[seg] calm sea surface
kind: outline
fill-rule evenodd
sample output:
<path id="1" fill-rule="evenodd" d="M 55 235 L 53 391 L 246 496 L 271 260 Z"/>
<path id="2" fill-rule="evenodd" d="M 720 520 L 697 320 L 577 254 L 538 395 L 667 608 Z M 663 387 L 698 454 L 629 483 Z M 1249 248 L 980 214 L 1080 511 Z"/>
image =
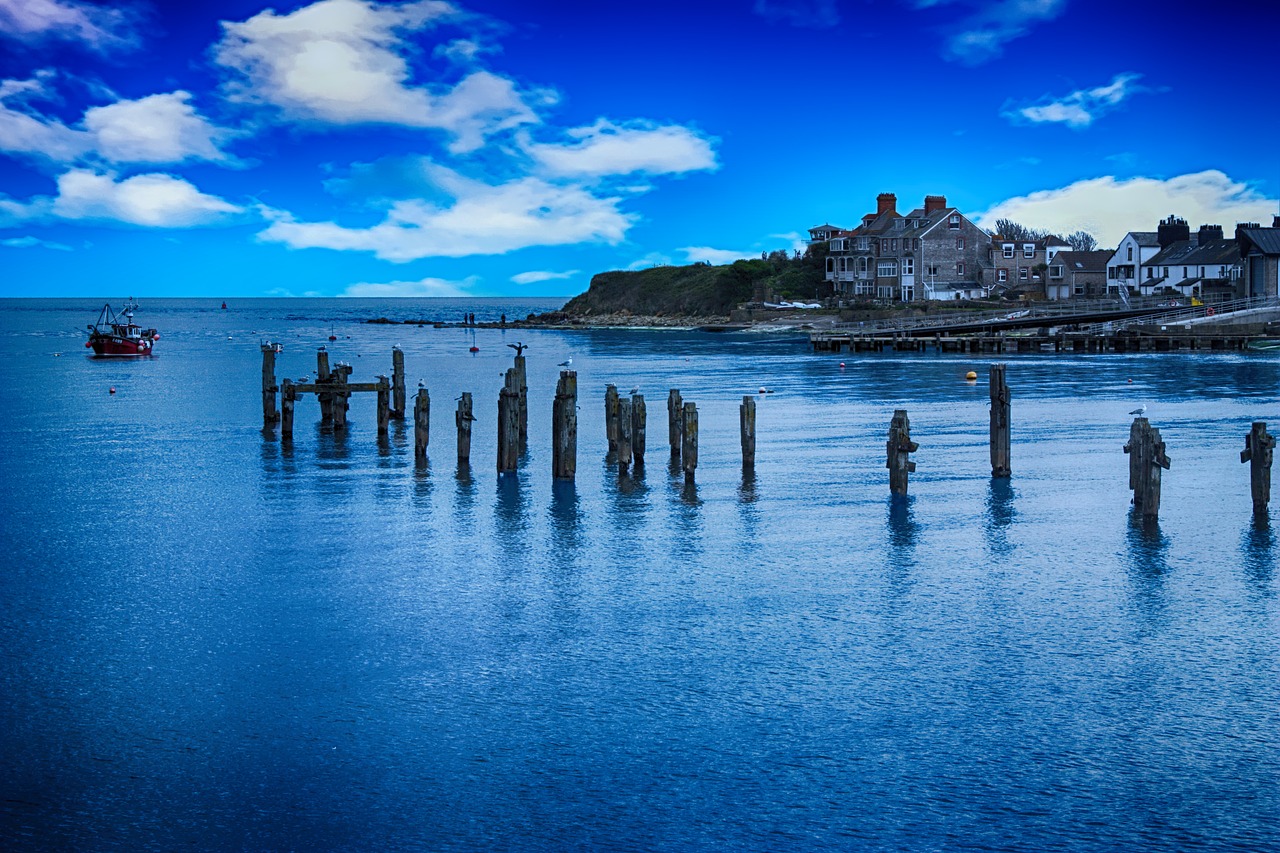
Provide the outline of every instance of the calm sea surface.
<path id="1" fill-rule="evenodd" d="M 1280 421 L 1280 358 L 1257 354 L 1007 355 L 1013 400 L 1013 479 L 989 479 L 986 360 L 937 354 L 812 355 L 803 335 L 628 331 L 502 331 L 363 324 L 365 318 L 490 319 L 558 308 L 558 300 L 233 300 L 147 300 L 137 318 L 162 332 L 154 359 L 89 359 L 82 330 L 102 305 L 91 300 L 0 300 L 2 512 L 0 603 L 0 843 L 5 850 L 1280 850 L 1280 609 L 1275 528 L 1253 520 L 1242 440 L 1252 420 Z M 330 356 L 354 364 L 356 382 L 390 371 L 392 344 L 404 348 L 411 395 L 421 379 L 433 401 L 429 464 L 415 466 L 411 417 L 377 442 L 374 394 L 355 396 L 345 437 L 321 428 L 315 399 L 300 400 L 292 445 L 261 429 L 261 339 L 283 342 L 278 377 L 306 378 L 331 331 Z M 1145 402 L 1171 456 L 1158 529 L 1131 521 L 1127 485 L 1128 411 Z M 495 475 L 496 396 L 516 341 L 528 344 L 529 448 L 515 479 Z M 642 472 L 622 478 L 606 458 L 602 397 L 607 382 L 647 395 L 650 457 Z M 552 486 L 549 423 L 558 363 L 572 357 L 580 382 L 577 483 Z M 668 469 L 665 394 L 674 386 L 699 405 L 701 439 L 696 488 Z M 920 448 L 908 502 L 890 503 L 884 453 L 889 418 L 904 406 Z M 760 389 L 756 473 L 744 476 L 738 450 L 738 404 Z M 475 395 L 472 467 L 458 470 L 452 410 L 461 391 Z"/>

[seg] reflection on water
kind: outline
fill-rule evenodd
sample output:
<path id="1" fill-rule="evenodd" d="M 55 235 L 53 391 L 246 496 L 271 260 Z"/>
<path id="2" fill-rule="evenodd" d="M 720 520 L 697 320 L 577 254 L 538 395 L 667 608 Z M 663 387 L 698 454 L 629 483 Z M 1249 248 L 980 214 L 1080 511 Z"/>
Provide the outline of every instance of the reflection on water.
<path id="1" fill-rule="evenodd" d="M 1016 493 L 1009 478 L 993 478 L 989 481 L 984 528 L 986 545 L 989 551 L 995 556 L 1005 556 L 1013 549 L 1008 539 L 1008 529 L 1017 516 L 1013 503 Z"/>
<path id="2" fill-rule="evenodd" d="M 896 549 L 910 549 L 915 545 L 920 526 L 914 519 L 913 508 L 915 497 L 910 495 L 904 496 L 893 495 L 889 498 L 887 524 L 890 542 Z"/>
<path id="3" fill-rule="evenodd" d="M 1132 583 L 1133 603 L 1144 617 L 1161 617 L 1164 610 L 1164 578 L 1168 571 L 1166 556 L 1169 543 L 1161 529 L 1157 518 L 1144 518 L 1138 508 L 1131 508 L 1126 533 L 1126 545 L 1129 561 L 1129 576 Z"/>
<path id="4" fill-rule="evenodd" d="M 1269 513 L 1265 508 L 1254 513 L 1251 523 L 1245 530 L 1240 547 L 1247 585 L 1252 595 L 1261 598 L 1270 598 L 1274 596 L 1272 581 L 1274 574 L 1274 557 L 1275 535 L 1269 521 Z"/>
<path id="5" fill-rule="evenodd" d="M 581 529 L 582 515 L 575 480 L 554 480 L 551 489 L 550 515 L 552 539 L 555 550 L 565 560 L 572 560 L 581 541 Z"/>
<path id="6" fill-rule="evenodd" d="M 460 531 L 469 532 L 473 531 L 475 526 L 475 506 L 477 494 L 477 485 L 472 475 L 472 471 L 468 461 L 459 459 L 455 475 L 455 491 L 454 512 L 455 523 Z"/>

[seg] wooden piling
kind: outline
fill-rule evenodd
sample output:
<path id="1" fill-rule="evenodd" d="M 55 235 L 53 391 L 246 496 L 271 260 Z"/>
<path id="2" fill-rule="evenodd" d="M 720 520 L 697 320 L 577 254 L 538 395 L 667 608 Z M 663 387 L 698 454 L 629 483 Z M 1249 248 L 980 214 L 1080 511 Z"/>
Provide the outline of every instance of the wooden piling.
<path id="1" fill-rule="evenodd" d="M 679 389 L 670 389 L 667 403 L 668 415 L 668 430 L 670 453 L 673 458 L 680 458 L 682 441 L 683 405 Z"/>
<path id="2" fill-rule="evenodd" d="M 750 467 L 754 465 L 755 456 L 756 402 L 753 396 L 744 395 L 740 407 L 740 440 L 742 452 L 743 467 Z"/>
<path id="3" fill-rule="evenodd" d="M 1255 513 L 1265 513 L 1268 508 L 1270 493 L 1271 469 L 1276 438 L 1267 433 L 1265 422 L 1253 422 L 1250 433 L 1245 436 L 1245 448 L 1240 455 L 1242 463 L 1250 462 L 1251 495 Z"/>
<path id="4" fill-rule="evenodd" d="M 681 425 L 681 447 L 682 467 L 687 481 L 693 480 L 697 465 L 698 457 L 698 413 L 695 402 L 683 402 Z"/>
<path id="5" fill-rule="evenodd" d="M 563 480 L 574 480 L 576 473 L 577 392 L 576 371 L 562 369 L 557 385 L 553 407 L 552 466 L 554 479 Z"/>
<path id="6" fill-rule="evenodd" d="M 992 469 L 992 477 L 1007 477 L 1011 476 L 1010 425 L 1010 395 L 1006 380 L 1006 364 L 992 364 L 990 370 L 990 457 Z"/>
<path id="7" fill-rule="evenodd" d="M 272 428 L 280 416 L 276 409 L 276 398 L 277 386 L 275 376 L 275 365 L 277 349 L 277 345 L 269 342 L 261 344 L 262 358 L 262 390 L 263 422 L 264 428 Z"/>
<path id="8" fill-rule="evenodd" d="M 349 394 L 345 389 L 352 370 L 352 366 L 342 363 L 335 366 L 330 376 L 330 382 L 334 389 L 331 403 L 333 430 L 346 430 Z"/>
<path id="9" fill-rule="evenodd" d="M 497 467 L 498 473 L 513 472 L 517 469 L 519 451 L 519 380 L 515 367 L 507 369 L 504 386 L 499 393 L 497 426 L 498 430 Z"/>
<path id="10" fill-rule="evenodd" d="M 285 378 L 281 383 L 281 439 L 291 438 L 293 433 L 293 426 L 296 395 L 292 380 Z"/>
<path id="11" fill-rule="evenodd" d="M 377 435 L 384 438 L 388 433 L 391 408 L 390 409 L 391 389 L 390 380 L 384 375 L 378 375 L 377 380 Z"/>
<path id="12" fill-rule="evenodd" d="M 618 436 L 616 456 L 620 471 L 629 467 L 632 462 L 632 431 L 633 427 L 631 401 L 627 399 L 618 399 Z"/>
<path id="13" fill-rule="evenodd" d="M 429 424 L 430 402 L 427 388 L 419 388 L 415 401 L 414 415 L 415 433 L 415 459 L 420 460 L 426 459 L 426 453 L 429 442 Z"/>
<path id="14" fill-rule="evenodd" d="M 646 426 L 647 410 L 643 395 L 635 394 L 631 398 L 632 414 L 632 430 L 631 439 L 634 464 L 638 466 L 642 464 L 646 450 Z"/>
<path id="15" fill-rule="evenodd" d="M 605 403 L 605 418 L 608 452 L 616 453 L 618 445 L 618 410 L 619 396 L 615 385 L 610 384 L 606 386 Z"/>
<path id="16" fill-rule="evenodd" d="M 330 383 L 331 373 L 329 365 L 329 357 L 326 349 L 322 345 L 317 352 L 317 383 L 322 384 Z M 331 393 L 321 392 L 317 395 L 320 406 L 322 423 L 330 423 L 333 419 L 333 398 Z"/>
<path id="17" fill-rule="evenodd" d="M 916 464 L 909 459 L 909 454 L 916 452 L 919 445 L 911 440 L 909 420 L 906 410 L 895 410 L 890 426 L 887 444 L 887 461 L 886 466 L 890 472 L 890 490 L 893 495 L 905 496 L 908 492 L 908 475 L 916 470 Z"/>
<path id="18" fill-rule="evenodd" d="M 528 434 L 528 403 L 527 399 L 528 393 L 526 371 L 526 358 L 521 354 L 517 354 L 514 359 L 514 368 L 516 372 L 518 396 L 517 403 L 519 452 L 523 454 L 527 450 Z"/>
<path id="19" fill-rule="evenodd" d="M 406 401 L 405 372 L 404 365 L 404 354 L 397 344 L 393 349 L 392 399 L 390 417 L 400 420 L 405 419 Z"/>
<path id="20" fill-rule="evenodd" d="M 459 400 L 455 418 L 457 433 L 457 457 L 460 464 L 469 464 L 469 459 L 471 444 L 472 423 L 475 419 L 472 413 L 473 404 L 471 392 L 463 392 Z"/>
<path id="21" fill-rule="evenodd" d="M 1124 451 L 1130 455 L 1130 481 L 1134 492 L 1133 503 L 1144 519 L 1154 519 L 1158 517 L 1161 492 L 1161 472 L 1170 468 L 1170 462 L 1158 429 L 1151 427 L 1147 418 L 1135 418 L 1131 431 L 1130 442 L 1124 446 Z"/>

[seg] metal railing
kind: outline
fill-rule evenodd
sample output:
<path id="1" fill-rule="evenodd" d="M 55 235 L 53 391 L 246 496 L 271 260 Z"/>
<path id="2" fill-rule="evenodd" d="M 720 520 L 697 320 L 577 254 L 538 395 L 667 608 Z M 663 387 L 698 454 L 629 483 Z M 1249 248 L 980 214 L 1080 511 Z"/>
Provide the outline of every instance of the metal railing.
<path id="1" fill-rule="evenodd" d="M 1082 325 L 1080 331 L 1092 334 L 1102 334 L 1142 326 L 1183 325 L 1217 322 L 1227 318 L 1236 318 L 1248 312 L 1280 308 L 1280 297 L 1250 297 L 1241 299 L 1187 307 L 1183 306 L 1166 312 L 1122 320 Z"/>

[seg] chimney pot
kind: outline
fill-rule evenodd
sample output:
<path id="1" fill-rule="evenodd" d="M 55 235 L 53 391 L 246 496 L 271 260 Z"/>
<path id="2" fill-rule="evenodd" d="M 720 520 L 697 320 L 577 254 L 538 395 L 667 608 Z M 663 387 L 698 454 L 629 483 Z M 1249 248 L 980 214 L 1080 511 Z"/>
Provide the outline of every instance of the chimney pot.
<path id="1" fill-rule="evenodd" d="M 877 216 L 894 211 L 896 207 L 896 194 L 890 193 L 882 193 L 877 196 Z"/>
<path id="2" fill-rule="evenodd" d="M 924 201 L 924 207 L 926 215 L 946 209 L 946 197 L 939 195 L 927 195 Z"/>

